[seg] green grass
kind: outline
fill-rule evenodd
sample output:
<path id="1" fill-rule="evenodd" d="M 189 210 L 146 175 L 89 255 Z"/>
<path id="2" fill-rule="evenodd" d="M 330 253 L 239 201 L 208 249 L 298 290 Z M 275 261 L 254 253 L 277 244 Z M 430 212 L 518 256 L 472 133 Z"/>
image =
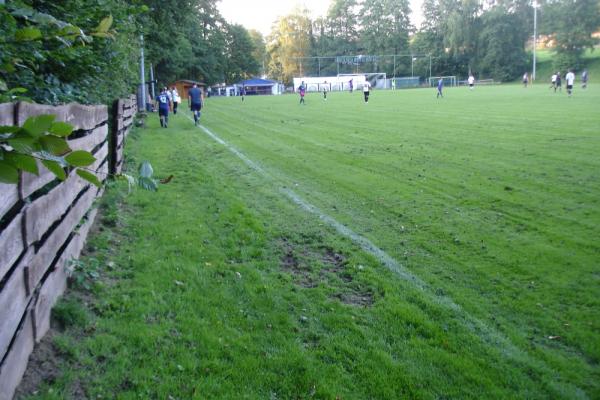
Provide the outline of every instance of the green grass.
<path id="1" fill-rule="evenodd" d="M 172 118 L 168 129 L 157 128 L 156 116 L 127 144 L 132 163 L 150 159 L 157 174 L 176 176 L 156 193 L 137 191 L 121 200 L 118 188 L 109 189 L 104 214 L 111 216 L 104 230 L 90 240 L 96 261 L 114 266 L 103 271 L 104 284 L 95 284 L 93 333 L 74 343 L 76 360 L 65 359 L 63 377 L 31 398 L 64 398 L 83 387 L 88 398 L 269 399 L 325 399 L 600 398 L 600 248 L 599 117 L 600 87 L 593 84 L 585 91 L 577 89 L 573 97 L 549 92 L 542 84 L 528 89 L 510 86 L 446 89 L 444 99 L 435 100 L 435 90 L 374 91 L 369 105 L 362 103 L 361 94 L 330 93 L 328 102 L 310 93 L 305 107 L 293 96 L 209 99 L 201 123 L 263 168 L 262 175 L 197 128 L 182 114 Z M 289 189 L 331 217 L 374 243 L 426 284 L 424 289 L 394 272 L 315 215 L 292 203 L 282 192 Z"/>

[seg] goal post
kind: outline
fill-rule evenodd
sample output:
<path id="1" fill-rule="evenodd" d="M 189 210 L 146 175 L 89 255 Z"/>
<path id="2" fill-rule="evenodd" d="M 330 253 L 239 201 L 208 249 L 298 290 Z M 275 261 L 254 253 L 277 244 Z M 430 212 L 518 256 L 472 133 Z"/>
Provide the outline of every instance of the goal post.
<path id="1" fill-rule="evenodd" d="M 432 87 L 437 86 L 439 80 L 442 79 L 443 81 L 444 86 L 457 86 L 457 81 L 456 76 L 441 76 L 433 77 L 433 76 L 428 78 L 429 82 L 429 85 Z"/>

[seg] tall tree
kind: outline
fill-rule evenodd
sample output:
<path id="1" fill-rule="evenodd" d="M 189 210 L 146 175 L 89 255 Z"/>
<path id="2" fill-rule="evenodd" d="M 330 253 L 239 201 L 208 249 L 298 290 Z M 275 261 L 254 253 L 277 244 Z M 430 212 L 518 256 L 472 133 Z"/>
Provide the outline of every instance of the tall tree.
<path id="1" fill-rule="evenodd" d="M 358 48 L 359 38 L 358 5 L 357 0 L 333 0 L 327 12 L 327 29 L 330 40 L 331 51 L 337 55 L 347 55 L 356 54 Z"/>
<path id="2" fill-rule="evenodd" d="M 365 0 L 362 5 L 360 15 L 362 48 L 369 54 L 396 54 L 408 50 L 408 45 L 409 35 L 413 29 L 410 20 L 410 6 L 407 0 Z"/>
<path id="3" fill-rule="evenodd" d="M 546 6 L 545 19 L 547 20 L 548 28 L 554 33 L 556 41 L 555 51 L 557 55 L 554 66 L 558 69 L 575 68 L 579 68 L 582 63 L 582 56 L 585 49 L 591 49 L 599 42 L 591 36 L 600 26 L 600 1 L 596 0 L 550 0 Z"/>
<path id="4" fill-rule="evenodd" d="M 521 24 L 522 18 L 519 13 L 510 11 L 503 6 L 496 6 L 484 13 L 481 24 L 482 29 L 478 39 L 478 55 L 475 67 L 480 76 L 489 76 L 502 81 L 509 81 L 522 74 L 526 71 L 527 63 L 527 57 L 524 46 L 529 34 Z"/>
<path id="5" fill-rule="evenodd" d="M 303 65 L 306 61 L 301 58 L 310 56 L 310 51 L 312 32 L 312 24 L 306 9 L 297 9 L 294 13 L 279 18 L 274 25 L 272 31 L 267 40 L 267 50 L 269 57 L 268 71 L 270 75 L 288 84 L 291 83 L 294 75 L 304 74 Z"/>
<path id="6" fill-rule="evenodd" d="M 259 65 L 253 54 L 256 49 L 253 41 L 247 30 L 242 25 L 228 25 L 226 37 L 226 49 L 227 63 L 225 69 L 225 81 L 233 83 L 239 80 L 246 79 L 251 76 L 257 74 L 260 69 Z"/>
<path id="7" fill-rule="evenodd" d="M 265 40 L 263 36 L 259 31 L 255 30 L 249 30 L 249 34 L 254 46 L 254 50 L 252 52 L 252 57 L 260 67 L 260 74 L 263 75 L 266 73 L 266 64 L 265 66 L 267 56 L 266 51 L 266 45 Z"/>

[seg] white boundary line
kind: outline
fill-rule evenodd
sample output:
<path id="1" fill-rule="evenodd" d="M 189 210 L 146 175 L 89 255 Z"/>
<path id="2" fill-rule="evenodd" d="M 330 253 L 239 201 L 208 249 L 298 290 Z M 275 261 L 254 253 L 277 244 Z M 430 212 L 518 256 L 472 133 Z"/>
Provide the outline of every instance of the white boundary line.
<path id="1" fill-rule="evenodd" d="M 550 371 L 555 378 L 559 374 L 538 360 L 530 358 L 528 354 L 516 346 L 506 337 L 477 318 L 472 316 L 447 295 L 436 295 L 428 284 L 405 268 L 393 258 L 368 239 L 356 233 L 351 229 L 324 213 L 320 209 L 304 200 L 290 188 L 280 187 L 279 191 L 294 203 L 306 211 L 315 215 L 343 236 L 350 239 L 364 251 L 372 255 L 390 270 L 398 275 L 402 279 L 411 283 L 430 297 L 434 303 L 444 306 L 457 313 L 466 328 L 489 345 L 500 348 L 502 353 L 508 357 L 521 363 L 529 364 L 543 370 Z M 271 182 L 277 181 L 264 169 L 230 144 L 226 142 L 203 125 L 197 126 L 204 131 L 213 140 L 222 145 L 239 158 L 249 167 Z M 568 382 L 562 382 L 554 387 L 569 398 L 588 399 L 584 391 Z M 554 385 L 556 380 L 545 384 Z M 567 393 L 562 389 L 569 389 Z M 187 118 L 194 121 L 186 114 Z"/>

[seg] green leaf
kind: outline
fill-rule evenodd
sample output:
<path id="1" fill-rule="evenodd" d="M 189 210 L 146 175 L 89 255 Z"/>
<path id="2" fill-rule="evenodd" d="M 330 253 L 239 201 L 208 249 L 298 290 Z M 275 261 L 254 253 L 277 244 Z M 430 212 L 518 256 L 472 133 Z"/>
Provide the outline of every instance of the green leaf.
<path id="1" fill-rule="evenodd" d="M 91 33 L 91 36 L 103 38 L 114 38 L 114 35 L 108 32 L 93 32 L 95 33 Z"/>
<path id="2" fill-rule="evenodd" d="M 12 133 L 17 132 L 20 128 L 16 126 L 0 126 L 0 134 L 8 133 Z"/>
<path id="3" fill-rule="evenodd" d="M 82 30 L 78 27 L 73 25 L 68 25 L 64 26 L 58 33 L 59 36 L 68 37 L 72 37 L 73 39 L 76 37 L 84 35 Z"/>
<path id="4" fill-rule="evenodd" d="M 53 122 L 49 130 L 50 133 L 57 136 L 65 137 L 71 134 L 73 130 L 73 126 L 71 124 L 64 122 Z"/>
<path id="5" fill-rule="evenodd" d="M 157 191 L 158 187 L 156 181 L 150 178 L 146 177 L 140 177 L 138 180 L 138 185 L 144 189 L 150 191 Z"/>
<path id="6" fill-rule="evenodd" d="M 25 93 L 28 91 L 26 88 L 18 87 L 17 88 L 13 88 L 8 91 L 8 93 L 12 94 L 16 94 Z"/>
<path id="7" fill-rule="evenodd" d="M 50 129 L 56 116 L 49 114 L 42 115 L 28 118 L 24 123 L 23 128 L 31 135 L 35 137 L 41 136 L 42 134 L 46 132 Z"/>
<path id="8" fill-rule="evenodd" d="M 43 165 L 55 175 L 57 176 L 57 178 L 64 181 L 66 179 L 66 175 L 64 170 L 58 162 L 49 160 L 42 160 Z"/>
<path id="9" fill-rule="evenodd" d="M 146 178 L 151 178 L 153 174 L 153 169 L 151 165 L 148 161 L 144 161 L 140 166 L 139 171 L 140 176 Z"/>
<path id="10" fill-rule="evenodd" d="M 20 153 L 29 154 L 40 149 L 40 145 L 36 139 L 29 136 L 18 131 L 12 138 L 6 141 L 8 145 L 12 147 L 15 151 Z"/>
<path id="11" fill-rule="evenodd" d="M 92 154 L 86 151 L 82 150 L 78 150 L 72 152 L 65 156 L 65 160 L 71 165 L 76 167 L 87 166 L 93 163 L 96 159 Z"/>
<path id="12" fill-rule="evenodd" d="M 5 183 L 14 184 L 18 183 L 19 174 L 17 169 L 12 165 L 5 161 L 0 161 L 0 182 Z"/>
<path id="13" fill-rule="evenodd" d="M 103 185 L 102 184 L 97 177 L 97 176 L 90 172 L 85 170 L 77 169 L 75 173 L 83 179 L 93 184 L 99 188 Z"/>
<path id="14" fill-rule="evenodd" d="M 18 41 L 31 41 L 36 40 L 42 38 L 42 33 L 38 28 L 32 27 L 26 27 L 16 31 L 15 35 L 15 39 Z"/>
<path id="15" fill-rule="evenodd" d="M 0 80 L 0 91 L 7 91 L 8 89 L 8 87 L 5 81 L 1 79 Z"/>
<path id="16" fill-rule="evenodd" d="M 38 167 L 35 159 L 32 155 L 21 154 L 13 152 L 6 152 L 5 155 L 5 160 L 16 168 L 36 175 L 39 175 Z"/>
<path id="17" fill-rule="evenodd" d="M 108 15 L 110 16 L 104 18 L 96 28 L 94 33 L 107 33 L 113 23 L 113 19 L 112 15 Z"/>
<path id="18" fill-rule="evenodd" d="M 54 155 L 43 150 L 33 154 L 36 156 L 41 159 L 46 160 L 54 161 L 58 163 L 61 167 L 65 168 L 69 165 L 65 160 L 63 157 Z"/>
<path id="19" fill-rule="evenodd" d="M 65 139 L 55 136 L 47 135 L 49 136 L 44 136 L 38 139 L 41 145 L 42 145 L 42 149 L 49 152 L 54 155 L 60 156 L 65 154 L 71 151 L 71 150 L 67 143 Z"/>

